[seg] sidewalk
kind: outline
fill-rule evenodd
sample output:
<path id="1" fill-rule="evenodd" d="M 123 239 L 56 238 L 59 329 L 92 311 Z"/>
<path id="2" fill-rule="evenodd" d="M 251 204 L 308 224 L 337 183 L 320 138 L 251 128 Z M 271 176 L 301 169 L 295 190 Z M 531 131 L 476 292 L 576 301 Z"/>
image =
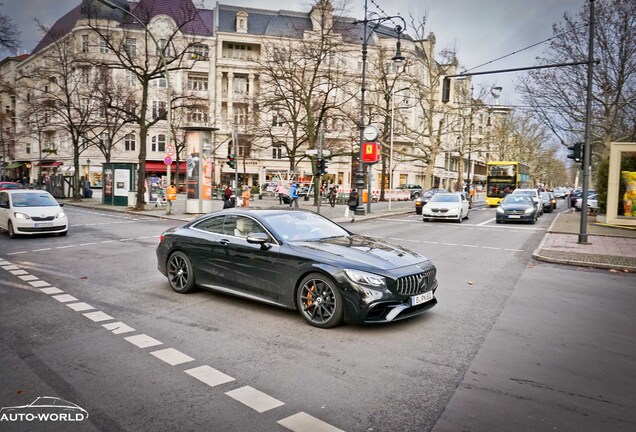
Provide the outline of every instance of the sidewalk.
<path id="1" fill-rule="evenodd" d="M 586 231 L 587 235 L 587 243 L 579 244 L 578 240 L 580 231 L 580 212 L 570 211 L 558 214 L 548 230 L 543 240 L 533 255 L 537 260 L 556 263 L 601 268 L 614 269 L 624 271 L 636 272 L 636 229 L 627 227 L 617 227 L 601 224 L 596 221 L 596 216 L 588 215 Z"/>
<path id="2" fill-rule="evenodd" d="M 588 216 L 587 235 L 587 244 L 578 244 L 578 237 L 580 226 L 580 213 L 573 210 L 557 214 L 540 245 L 533 254 L 534 258 L 543 261 L 556 263 L 636 272 L 636 229 L 614 227 L 597 223 L 595 216 Z M 168 216 L 166 206 L 154 207 L 147 203 L 145 211 L 137 211 L 128 207 L 106 205 L 102 204 L 101 190 L 96 189 L 92 198 L 75 202 L 70 199 L 59 200 L 68 205 L 170 219 L 183 222 L 191 220 L 199 215 L 185 213 L 185 195 L 179 194 L 172 206 L 171 214 Z M 414 212 L 414 201 L 394 201 L 390 202 L 371 202 L 371 213 L 356 216 L 356 221 Z M 349 218 L 344 217 L 346 205 L 339 204 L 332 208 L 326 203 L 320 206 L 320 213 L 338 223 L 349 222 Z M 255 198 L 250 201 L 250 208 L 259 209 L 287 209 L 288 205 L 280 204 L 277 198 L 265 194 L 262 199 Z M 301 198 L 298 205 L 303 210 L 318 211 L 312 200 L 305 201 Z M 223 200 L 212 200 L 212 211 L 222 210 Z M 476 201 L 474 207 L 484 206 L 484 202 Z"/>

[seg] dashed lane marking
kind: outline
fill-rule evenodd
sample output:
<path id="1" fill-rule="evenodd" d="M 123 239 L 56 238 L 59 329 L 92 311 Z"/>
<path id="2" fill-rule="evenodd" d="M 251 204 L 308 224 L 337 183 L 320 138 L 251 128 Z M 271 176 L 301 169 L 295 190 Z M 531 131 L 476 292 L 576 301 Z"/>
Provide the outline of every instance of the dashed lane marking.
<path id="1" fill-rule="evenodd" d="M 249 386 L 242 387 L 225 393 L 225 394 L 260 413 L 282 406 L 284 403 L 260 391 Z M 277 422 L 294 432 L 344 432 L 325 422 L 303 412 L 290 416 Z M 73 296 L 65 293 L 60 289 L 27 273 L 17 277 L 24 277 L 35 278 L 28 283 L 35 287 L 44 287 L 38 290 L 48 295 L 77 312 L 83 312 L 89 310 L 94 310 L 94 307 L 84 302 L 79 301 Z M 234 381 L 234 378 L 208 365 L 204 365 L 184 371 L 189 375 L 212 387 Z M 193 358 L 173 348 L 169 348 L 151 352 L 152 355 L 173 366 L 194 361 Z M 138 334 L 123 338 L 140 348 L 162 345 L 163 343 L 145 334 Z M 102 324 L 103 327 L 115 334 L 123 334 L 135 331 L 136 330 L 120 321 Z M 101 311 L 95 311 L 82 314 L 94 322 L 115 320 L 111 316 Z M 0 259 L 0 266 L 10 272 L 21 271 L 19 266 L 15 266 L 11 262 Z"/>
<path id="2" fill-rule="evenodd" d="M 206 365 L 195 368 L 186 370 L 185 369 L 185 373 L 199 380 L 212 387 L 213 387 L 229 382 L 234 381 L 235 379 L 207 365 Z"/>
<path id="3" fill-rule="evenodd" d="M 282 406 L 284 403 L 272 397 L 249 386 L 245 386 L 240 388 L 225 393 L 225 394 L 251 408 L 260 413 Z"/>
<path id="4" fill-rule="evenodd" d="M 517 252 L 524 252 L 524 250 L 517 249 L 513 249 L 497 247 L 485 246 L 477 245 L 457 244 L 453 243 L 441 242 L 422 240 L 415 240 L 396 238 L 376 236 L 378 238 L 384 238 L 388 240 L 395 241 L 403 241 L 421 244 L 443 245 L 446 246 L 454 246 L 474 248 L 478 248 L 492 250 L 501 250 Z"/>
<path id="5" fill-rule="evenodd" d="M 20 279 L 24 281 L 30 281 L 37 280 L 39 279 L 35 276 L 28 274 L 27 275 L 21 276 L 19 276 Z"/>
<path id="6" fill-rule="evenodd" d="M 13 273 L 12 274 L 17 276 L 22 275 L 27 275 L 28 273 L 26 271 L 22 270 L 13 270 L 9 272 Z"/>
<path id="7" fill-rule="evenodd" d="M 158 241 L 159 237 L 158 235 L 149 235 L 147 236 L 141 236 L 133 238 L 124 238 L 115 240 L 111 239 L 97 242 L 91 242 L 79 244 L 73 244 L 67 245 L 57 246 L 53 248 L 46 248 L 38 249 L 27 251 L 20 251 L 7 253 L 7 255 L 16 255 L 28 253 L 42 252 L 47 251 L 89 246 L 103 244 L 122 242 L 126 242 L 136 240 L 140 240 L 153 239 Z"/>

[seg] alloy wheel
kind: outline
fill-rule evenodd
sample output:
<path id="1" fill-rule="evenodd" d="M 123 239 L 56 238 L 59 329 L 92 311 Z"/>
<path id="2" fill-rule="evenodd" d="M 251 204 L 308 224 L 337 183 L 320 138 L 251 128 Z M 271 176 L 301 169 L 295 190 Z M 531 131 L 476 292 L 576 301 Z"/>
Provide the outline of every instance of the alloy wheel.
<path id="1" fill-rule="evenodd" d="M 323 328 L 329 328 L 341 324 L 343 317 L 343 308 L 342 299 L 339 291 L 325 278 L 319 275 L 310 275 L 303 280 L 298 291 L 298 305 L 302 315 L 311 325 Z"/>
<path id="2" fill-rule="evenodd" d="M 176 252 L 170 256 L 167 265 L 167 275 L 170 285 L 174 291 L 181 293 L 187 293 L 193 291 L 195 287 L 194 274 L 190 259 L 183 252 Z"/>

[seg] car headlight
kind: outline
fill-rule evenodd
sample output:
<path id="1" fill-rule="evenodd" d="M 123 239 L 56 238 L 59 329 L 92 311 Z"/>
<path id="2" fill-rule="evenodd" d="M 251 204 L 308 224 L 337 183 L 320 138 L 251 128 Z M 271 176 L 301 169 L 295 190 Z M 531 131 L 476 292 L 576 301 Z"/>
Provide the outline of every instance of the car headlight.
<path id="1" fill-rule="evenodd" d="M 65 217 L 65 213 L 62 209 L 62 211 L 58 212 L 55 217 L 57 218 L 61 218 Z"/>
<path id="2" fill-rule="evenodd" d="M 16 212 L 15 211 L 14 215 L 16 219 L 30 220 L 29 219 L 31 218 L 27 215 L 22 213 Z"/>
<path id="3" fill-rule="evenodd" d="M 377 288 L 382 288 L 386 287 L 386 280 L 384 277 L 362 271 L 350 269 L 344 269 L 345 274 L 354 282 L 362 284 L 371 286 Z"/>
<path id="4" fill-rule="evenodd" d="M 497 206 L 496 212 L 499 213 L 503 213 L 501 214 L 505 213 L 505 212 L 501 206 L 499 206 L 498 208 Z"/>
<path id="5" fill-rule="evenodd" d="M 534 212 L 536 210 L 532 207 L 530 207 L 526 209 L 524 213 L 526 214 L 530 214 Z"/>

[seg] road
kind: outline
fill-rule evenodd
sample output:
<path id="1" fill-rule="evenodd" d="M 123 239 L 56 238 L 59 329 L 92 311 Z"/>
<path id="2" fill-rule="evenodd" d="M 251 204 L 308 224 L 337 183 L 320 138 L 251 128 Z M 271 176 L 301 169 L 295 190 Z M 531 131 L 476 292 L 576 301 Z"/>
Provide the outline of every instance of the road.
<path id="1" fill-rule="evenodd" d="M 545 214 L 536 225 L 496 225 L 493 209 L 476 209 L 464 223 L 424 223 L 414 214 L 357 222 L 346 226 L 357 232 L 381 237 L 427 255 L 438 267 L 438 306 L 420 317 L 387 325 L 373 326 L 344 326 L 326 331 L 305 325 L 298 313 L 207 291 L 184 295 L 174 293 L 156 269 L 155 247 L 160 233 L 175 222 L 66 206 L 73 229 L 67 237 L 26 238 L 9 241 L 5 233 L 0 234 L 0 406 L 24 405 L 39 396 L 56 396 L 75 403 L 90 413 L 88 420 L 77 424 L 46 424 L 46 430 L 127 431 L 202 430 L 225 431 L 421 431 L 454 429 L 453 421 L 445 417 L 447 407 L 462 407 L 465 400 L 452 398 L 466 388 L 465 379 L 481 348 L 496 324 L 511 296 L 531 283 L 553 284 L 555 291 L 579 283 L 600 283 L 605 274 L 593 271 L 580 272 L 530 260 L 553 216 Z M 4 423 L 2 430 L 34 430 L 32 424 Z M 556 419 L 568 406 L 552 407 Z M 576 311 L 568 309 L 562 318 L 577 317 Z M 616 281 L 618 285 L 633 283 L 633 279 Z"/>

